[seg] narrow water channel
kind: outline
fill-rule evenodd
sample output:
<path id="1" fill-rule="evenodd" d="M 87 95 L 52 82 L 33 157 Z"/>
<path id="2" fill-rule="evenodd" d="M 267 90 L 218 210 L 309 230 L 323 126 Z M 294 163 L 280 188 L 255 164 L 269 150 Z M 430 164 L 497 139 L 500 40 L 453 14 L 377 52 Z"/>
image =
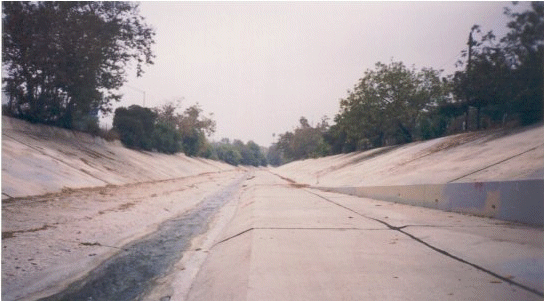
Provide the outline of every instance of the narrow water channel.
<path id="1" fill-rule="evenodd" d="M 206 198 L 192 210 L 178 217 L 169 220 L 161 224 L 158 230 L 139 240 L 131 243 L 123 247 L 121 252 L 107 260 L 89 273 L 86 277 L 71 284 L 62 292 L 40 299 L 44 301 L 63 300 L 78 300 L 87 301 L 110 300 L 125 301 L 134 300 L 142 296 L 152 288 L 154 280 L 166 274 L 171 266 L 181 259 L 185 250 L 189 247 L 192 238 L 205 232 L 213 216 L 240 188 L 242 182 L 246 179 L 247 175 L 244 175 L 213 195 Z"/>

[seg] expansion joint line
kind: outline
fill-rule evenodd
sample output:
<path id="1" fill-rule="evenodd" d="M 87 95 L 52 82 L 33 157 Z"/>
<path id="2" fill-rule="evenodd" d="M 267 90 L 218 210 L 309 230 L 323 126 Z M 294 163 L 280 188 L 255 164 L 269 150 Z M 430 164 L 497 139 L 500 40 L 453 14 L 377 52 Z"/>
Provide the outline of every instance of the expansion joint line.
<path id="1" fill-rule="evenodd" d="M 544 298 L 544 293 L 535 289 L 498 274 L 494 272 L 483 267 L 473 263 L 454 255 L 446 251 L 434 246 L 411 234 L 402 230 L 404 228 L 408 226 L 395 227 L 384 221 L 364 215 L 350 208 L 307 189 L 304 189 L 305 191 L 329 202 L 345 209 L 351 212 L 360 216 L 380 223 L 386 226 L 391 230 L 397 231 L 409 237 L 413 240 L 420 243 L 429 248 L 441 254 L 446 256 L 459 262 L 470 266 L 476 269 L 486 273 L 503 281 L 510 284 L 537 295 Z"/>
<path id="2" fill-rule="evenodd" d="M 231 236 L 224 239 L 216 243 L 209 248 L 211 249 L 218 245 L 234 238 L 242 235 L 251 231 L 255 229 L 256 228 L 251 227 L 243 231 Z"/>
<path id="3" fill-rule="evenodd" d="M 497 165 L 517 157 L 537 149 L 540 147 L 544 146 L 544 144 L 540 144 L 540 145 L 534 147 L 522 152 L 509 157 L 489 165 L 469 173 L 449 181 L 447 182 L 450 183 L 454 182 L 463 178 L 481 171 Z"/>
<path id="4" fill-rule="evenodd" d="M 339 228 L 329 227 L 252 227 L 247 229 L 224 239 L 215 243 L 210 249 L 217 245 L 237 237 L 254 230 L 332 230 L 339 231 L 360 230 L 371 230 L 380 231 L 384 229 L 366 229 L 354 227 Z M 400 230 L 407 226 L 402 226 L 404 227 L 399 227 Z"/>

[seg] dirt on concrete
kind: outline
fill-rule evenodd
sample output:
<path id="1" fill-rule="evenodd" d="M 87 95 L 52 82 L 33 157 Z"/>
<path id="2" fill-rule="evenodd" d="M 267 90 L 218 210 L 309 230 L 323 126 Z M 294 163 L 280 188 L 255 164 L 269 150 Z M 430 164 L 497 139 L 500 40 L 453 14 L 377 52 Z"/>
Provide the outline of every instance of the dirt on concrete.
<path id="1" fill-rule="evenodd" d="M 72 283 L 62 292 L 40 299 L 44 301 L 63 300 L 109 300 L 128 301 L 143 298 L 155 285 L 155 279 L 165 276 L 183 256 L 185 251 L 191 244 L 193 238 L 205 232 L 210 221 L 219 209 L 237 193 L 246 177 L 242 176 L 236 179 L 229 184 L 212 195 L 208 196 L 195 207 L 183 214 L 160 223 L 157 230 L 138 240 L 121 247 L 122 251 L 102 263 L 83 278 Z M 101 246 L 101 243 L 79 243 L 88 246 Z M 128 207 L 124 206 L 121 210 L 134 206 L 134 202 Z"/>
<path id="2" fill-rule="evenodd" d="M 246 172 L 240 169 L 228 172 L 210 173 L 191 177 L 153 182 L 89 189 L 73 190 L 52 194 L 17 199 L 2 203 L 2 300 L 34 300 L 56 293 L 65 288 L 76 279 L 81 279 L 105 260 L 117 254 L 125 253 L 128 244 L 144 237 L 160 229 L 165 222 L 182 216 L 218 192 L 227 189 L 232 181 L 239 179 Z"/>

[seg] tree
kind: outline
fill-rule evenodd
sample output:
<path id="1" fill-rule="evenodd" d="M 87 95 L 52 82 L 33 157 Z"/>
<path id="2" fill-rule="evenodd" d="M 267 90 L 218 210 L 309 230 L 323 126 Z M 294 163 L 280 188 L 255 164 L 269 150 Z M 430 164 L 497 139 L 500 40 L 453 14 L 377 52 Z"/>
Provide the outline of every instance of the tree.
<path id="1" fill-rule="evenodd" d="M 3 2 L 2 23 L 3 28 L 2 39 L 3 63 L 5 68 L 4 89 L 10 97 L 6 108 L 10 115 L 31 121 L 56 125 L 68 128 L 74 128 L 74 122 L 90 114 L 96 116 L 98 111 L 111 112 L 111 102 L 119 100 L 121 96 L 116 92 L 126 80 L 126 68 L 132 62 L 136 62 L 136 71 L 138 76 L 142 75 L 143 65 L 153 63 L 153 54 L 150 46 L 154 43 L 154 32 L 138 13 L 138 5 L 126 2 Z"/>
<path id="2" fill-rule="evenodd" d="M 206 142 L 206 136 L 210 136 L 215 130 L 215 122 L 210 118 L 202 116 L 202 110 L 197 102 L 197 104 L 187 108 L 178 120 L 178 128 L 182 137 L 183 149 L 185 153 L 190 156 L 198 156 L 205 150 Z"/>
<path id="3" fill-rule="evenodd" d="M 225 138 L 218 142 L 211 144 L 218 159 L 232 165 L 239 165 L 239 164 L 258 167 L 258 166 L 267 166 L 267 161 L 259 145 L 252 141 L 248 141 L 246 145 L 240 140 L 234 140 L 232 144 L 230 143 L 228 139 Z"/>
<path id="4" fill-rule="evenodd" d="M 121 142 L 127 147 L 137 149 L 152 150 L 154 143 L 153 135 L 157 133 L 155 130 L 155 121 L 157 117 L 156 113 L 147 108 L 144 108 L 137 105 L 133 105 L 128 108 L 121 107 L 116 109 L 113 121 L 113 128 L 119 133 Z"/>
<path id="5" fill-rule="evenodd" d="M 448 94 L 445 84 L 439 77 L 440 72 L 431 68 L 424 68 L 418 71 L 414 68 L 409 69 L 401 62 L 392 62 L 388 65 L 378 62 L 375 70 L 367 70 L 352 91 L 348 91 L 348 97 L 340 101 L 340 111 L 335 118 L 336 125 L 333 129 L 333 137 L 329 136 L 328 140 L 342 139 L 347 146 L 343 148 L 350 150 L 382 146 L 391 143 L 410 142 L 417 138 L 417 129 L 422 117 L 434 107 L 446 100 Z"/>
<path id="6" fill-rule="evenodd" d="M 273 143 L 268 149 L 266 153 L 266 159 L 268 163 L 269 164 L 273 166 L 279 166 L 283 164 L 283 161 L 281 153 L 276 143 Z"/>
<path id="7" fill-rule="evenodd" d="M 178 133 L 172 137 L 177 145 L 178 139 L 182 149 L 185 154 L 191 156 L 200 156 L 205 154 L 208 145 L 206 137 L 211 135 L 215 130 L 216 123 L 209 117 L 202 116 L 202 110 L 198 103 L 188 108 L 182 113 L 177 112 L 181 107 L 181 100 L 174 102 L 169 102 L 160 107 L 154 108 L 154 112 L 158 115 L 157 120 L 169 129 Z"/>
<path id="8" fill-rule="evenodd" d="M 242 160 L 242 158 L 239 152 L 233 148 L 231 147 L 227 147 L 229 148 L 226 148 L 224 153 L 221 158 L 221 160 L 229 164 L 236 166 L 240 164 Z"/>
<path id="9" fill-rule="evenodd" d="M 248 141 L 246 145 L 243 148 L 242 153 L 241 151 L 242 157 L 242 164 L 247 165 L 256 166 L 266 166 L 267 164 L 266 158 L 261 150 L 261 147 L 254 142 L 252 141 Z"/>
<path id="10" fill-rule="evenodd" d="M 242 160 L 242 157 L 239 151 L 232 145 L 230 143 L 229 139 L 225 138 L 219 142 L 215 142 L 211 144 L 216 154 L 218 159 L 229 164 L 236 166 L 240 164 Z"/>
<path id="11" fill-rule="evenodd" d="M 532 2 L 530 10 L 519 13 L 512 12 L 510 8 L 505 8 L 505 13 L 511 20 L 507 25 L 510 30 L 498 43 L 492 31 L 477 39 L 472 36 L 481 32 L 478 24 L 472 27 L 469 37 L 469 50 L 463 54 L 468 58 L 466 62 L 461 61 L 460 65 L 465 64 L 465 70 L 456 72 L 453 80 L 455 95 L 461 100 L 467 120 L 470 106 L 476 108 L 476 128 L 480 129 L 482 113 L 496 122 L 504 121 L 506 116 L 518 116 L 522 124 L 529 124 L 541 120 L 543 112 L 544 84 L 544 4 L 540 2 Z"/>
<path id="12" fill-rule="evenodd" d="M 170 124 L 160 121 L 156 123 L 153 134 L 153 145 L 156 150 L 160 152 L 171 154 L 177 153 L 183 149 L 181 141 L 181 136 L 179 132 Z"/>
<path id="13" fill-rule="evenodd" d="M 544 86 L 544 2 L 531 2 L 531 8 L 521 13 L 516 13 L 506 7 L 505 13 L 511 20 L 507 26 L 510 31 L 501 41 L 507 57 L 512 63 L 512 79 L 515 83 L 511 108 L 516 108 L 517 113 L 521 113 L 521 120 L 523 124 L 528 124 L 543 120 Z"/>
<path id="14" fill-rule="evenodd" d="M 299 120 L 300 125 L 292 132 L 288 132 L 279 135 L 279 141 L 274 145 L 274 149 L 279 149 L 283 155 L 283 159 L 288 162 L 296 160 L 318 157 L 326 155 L 329 153 L 329 148 L 324 140 L 323 135 L 328 129 L 328 118 L 324 116 L 321 122 L 317 124 L 315 128 L 311 126 L 306 118 L 302 116 Z"/>

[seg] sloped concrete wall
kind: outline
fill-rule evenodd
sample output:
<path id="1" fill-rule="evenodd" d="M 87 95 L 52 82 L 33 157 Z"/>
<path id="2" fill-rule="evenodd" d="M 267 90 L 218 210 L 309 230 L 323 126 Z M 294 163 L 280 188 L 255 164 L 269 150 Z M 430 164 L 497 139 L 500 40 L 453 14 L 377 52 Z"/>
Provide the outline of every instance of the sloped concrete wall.
<path id="1" fill-rule="evenodd" d="M 459 212 L 536 225 L 544 225 L 544 124 L 537 124 L 529 127 L 513 129 L 495 129 L 487 131 L 465 133 L 431 140 L 341 155 L 292 162 L 274 169 L 274 173 L 300 184 L 310 185 L 315 188 L 359 196 L 443 210 Z"/>
<path id="2" fill-rule="evenodd" d="M 528 180 L 498 181 L 461 183 L 380 186 L 368 187 L 313 187 L 323 190 L 388 201 L 449 211 L 463 213 L 509 221 L 520 222 L 533 225 L 544 225 L 544 180 L 538 179 Z"/>
<path id="3" fill-rule="evenodd" d="M 2 121 L 2 198 L 23 197 L 61 191 L 62 189 L 118 185 L 191 176 L 203 173 L 232 170 L 236 167 L 221 162 L 199 158 L 188 157 L 183 154 L 169 155 L 155 152 L 137 151 L 123 147 L 119 141 L 111 142 L 84 133 L 53 127 L 34 124 L 3 116 Z"/>

